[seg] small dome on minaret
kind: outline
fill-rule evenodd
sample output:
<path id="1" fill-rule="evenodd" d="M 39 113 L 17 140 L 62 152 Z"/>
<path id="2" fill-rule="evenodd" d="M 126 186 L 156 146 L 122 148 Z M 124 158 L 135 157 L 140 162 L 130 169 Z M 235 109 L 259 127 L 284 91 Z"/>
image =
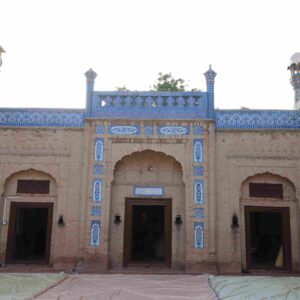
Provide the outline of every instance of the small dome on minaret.
<path id="1" fill-rule="evenodd" d="M 291 57 L 291 64 L 299 64 L 300 62 L 300 53 L 298 52 L 294 53 Z"/>

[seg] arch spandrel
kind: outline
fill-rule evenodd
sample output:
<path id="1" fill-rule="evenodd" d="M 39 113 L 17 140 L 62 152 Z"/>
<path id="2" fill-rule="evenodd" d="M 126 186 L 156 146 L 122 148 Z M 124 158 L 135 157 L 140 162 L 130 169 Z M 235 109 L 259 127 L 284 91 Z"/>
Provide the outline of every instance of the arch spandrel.
<path id="1" fill-rule="evenodd" d="M 296 177 L 296 172 L 291 172 L 291 168 L 282 168 L 278 167 L 278 168 L 269 167 L 265 167 L 264 166 L 263 171 L 261 167 L 257 168 L 251 168 L 243 168 L 243 172 L 239 172 L 237 180 L 237 186 L 240 187 L 242 186 L 243 182 L 247 180 L 249 178 L 258 175 L 270 174 L 275 176 L 279 176 L 280 177 L 285 178 L 291 182 L 294 186 L 297 191 L 296 184 L 295 184 L 297 181 L 295 177 Z"/>
<path id="2" fill-rule="evenodd" d="M 56 196 L 57 194 L 57 182 L 54 176 L 52 176 L 49 172 L 34 168 L 27 168 L 29 169 L 24 169 L 15 171 L 11 171 L 8 176 L 5 176 L 5 180 L 3 182 L 2 191 L 2 195 L 7 193 L 10 194 L 9 190 L 11 189 L 10 185 L 14 183 L 11 182 L 15 180 L 17 181 L 18 178 L 27 179 L 48 179 L 52 182 L 54 186 L 52 187 L 51 188 L 50 192 L 52 196 Z M 15 194 L 16 193 L 11 193 L 11 194 Z"/>
<path id="3" fill-rule="evenodd" d="M 150 152 L 161 154 L 166 157 L 173 159 L 180 165 L 182 174 L 183 183 L 187 184 L 186 174 L 189 174 L 188 173 L 185 169 L 186 164 L 183 160 L 183 156 L 179 154 L 178 155 L 178 151 L 161 151 L 161 149 L 157 149 L 154 147 L 150 147 L 140 150 L 136 151 L 138 150 L 129 149 L 126 147 L 121 151 L 117 150 L 119 151 L 112 157 L 111 165 L 113 168 L 113 172 L 111 172 L 110 181 L 111 182 L 112 182 L 114 178 L 114 174 L 116 167 L 119 163 L 122 163 L 126 157 L 130 157 L 132 155 L 149 151 Z M 185 153 L 184 150 L 183 153 Z"/>
<path id="4" fill-rule="evenodd" d="M 288 191 L 284 192 L 285 193 L 284 200 L 288 200 L 295 201 L 296 190 L 295 186 L 292 181 L 291 181 L 286 177 L 281 176 L 277 174 L 266 172 L 264 173 L 256 174 L 247 178 L 242 182 L 241 187 L 241 198 L 246 199 L 244 198 L 249 198 L 248 193 L 249 187 L 249 183 L 269 183 L 274 184 L 278 183 L 283 185 Z"/>

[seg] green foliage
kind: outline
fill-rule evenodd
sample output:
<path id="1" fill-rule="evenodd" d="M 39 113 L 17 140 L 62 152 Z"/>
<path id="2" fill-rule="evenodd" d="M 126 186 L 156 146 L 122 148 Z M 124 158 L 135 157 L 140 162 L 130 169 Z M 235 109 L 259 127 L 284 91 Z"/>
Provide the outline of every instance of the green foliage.
<path id="1" fill-rule="evenodd" d="M 160 72 L 161 73 L 158 73 L 159 76 L 156 83 L 153 85 L 152 89 L 156 91 L 185 91 L 186 85 L 184 80 L 180 78 L 178 79 L 173 78 L 172 74 L 170 73 L 164 74 Z"/>
<path id="2" fill-rule="evenodd" d="M 118 91 L 129 91 L 129 88 L 128 90 L 126 86 L 121 86 L 123 87 L 117 87 L 115 88 L 117 92 Z"/>

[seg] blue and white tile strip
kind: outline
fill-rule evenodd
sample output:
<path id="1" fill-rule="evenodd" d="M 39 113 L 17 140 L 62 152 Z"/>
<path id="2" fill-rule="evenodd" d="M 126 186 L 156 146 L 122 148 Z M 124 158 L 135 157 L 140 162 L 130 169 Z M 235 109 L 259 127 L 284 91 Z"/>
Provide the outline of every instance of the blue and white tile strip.
<path id="1" fill-rule="evenodd" d="M 97 220 L 93 220 L 91 221 L 90 238 L 90 242 L 91 246 L 96 247 L 100 245 L 100 228 L 101 222 Z"/>
<path id="2" fill-rule="evenodd" d="M 104 169 L 103 165 L 101 165 L 95 164 L 93 170 L 93 174 L 96 175 L 102 175 L 104 173 Z"/>
<path id="3" fill-rule="evenodd" d="M 194 164 L 193 171 L 193 176 L 198 179 L 194 179 L 193 191 L 194 199 L 194 205 L 196 206 L 204 204 L 204 197 L 203 178 L 202 180 L 203 174 L 203 165 L 202 167 L 203 159 L 203 138 L 197 138 L 193 140 L 193 160 Z M 194 247 L 201 250 L 204 246 L 204 222 L 200 222 L 196 221 L 198 222 L 194 222 Z M 204 219 L 204 208 L 200 207 L 195 207 L 193 210 L 193 219 Z M 202 126 L 193 127 L 193 131 L 194 135 L 203 135 L 203 130 Z"/>
<path id="4" fill-rule="evenodd" d="M 153 135 L 153 126 L 145 126 L 144 129 L 144 135 Z"/>
<path id="5" fill-rule="evenodd" d="M 102 200 L 102 180 L 97 178 L 98 179 L 94 179 L 93 186 L 93 202 L 96 203 L 101 202 Z"/>
<path id="6" fill-rule="evenodd" d="M 194 204 L 197 205 L 202 205 L 204 204 L 203 189 L 203 180 L 194 180 Z"/>
<path id="7" fill-rule="evenodd" d="M 99 162 L 103 161 L 104 149 L 104 139 L 102 138 L 97 138 L 95 139 L 94 150 L 94 160 L 97 162 Z"/>
<path id="8" fill-rule="evenodd" d="M 203 167 L 201 166 L 194 166 L 193 171 L 194 176 L 196 177 L 203 176 Z"/>
<path id="9" fill-rule="evenodd" d="M 203 161 L 203 140 L 201 139 L 194 139 L 193 147 L 193 151 L 194 163 L 202 163 Z"/>
<path id="10" fill-rule="evenodd" d="M 300 110 L 216 110 L 215 112 L 216 128 L 219 129 L 300 129 Z"/>
<path id="11" fill-rule="evenodd" d="M 158 135 L 189 135 L 189 126 L 165 126 L 163 127 L 158 127 Z"/>
<path id="12" fill-rule="evenodd" d="M 96 128 L 95 133 L 98 134 L 102 135 L 105 134 L 105 129 L 104 125 L 100 124 L 96 125 Z"/>
<path id="13" fill-rule="evenodd" d="M 194 222 L 194 247 L 200 249 L 204 248 L 204 223 L 202 222 Z"/>
<path id="14" fill-rule="evenodd" d="M 104 138 L 95 138 L 94 147 L 94 159 L 93 174 L 94 176 L 92 190 L 92 197 L 93 205 L 91 209 L 91 218 L 98 218 L 102 215 L 102 211 L 100 206 L 95 206 L 101 203 L 102 199 L 103 179 L 97 178 L 97 176 L 104 174 L 104 166 L 98 163 L 103 161 L 104 157 Z M 100 245 L 100 240 L 101 222 L 98 220 L 91 220 L 90 237 L 90 242 L 91 246 L 96 247 Z M 100 125 L 97 125 L 95 134 L 104 134 L 104 126 Z"/>
<path id="15" fill-rule="evenodd" d="M 204 217 L 204 208 L 194 208 L 193 211 L 193 217 L 196 219 L 203 219 Z"/>
<path id="16" fill-rule="evenodd" d="M 140 134 L 140 126 L 136 125 L 129 125 L 131 126 L 125 125 L 111 125 L 109 126 L 108 127 L 108 134 L 119 135 L 135 135 Z"/>
<path id="17" fill-rule="evenodd" d="M 101 211 L 101 207 L 97 206 L 93 206 L 91 210 L 91 216 L 96 217 L 101 216 L 102 212 Z"/>
<path id="18" fill-rule="evenodd" d="M 79 109 L 68 109 L 28 108 L 0 108 L 0 126 L 23 127 L 83 127 L 84 123 L 85 110 Z"/>

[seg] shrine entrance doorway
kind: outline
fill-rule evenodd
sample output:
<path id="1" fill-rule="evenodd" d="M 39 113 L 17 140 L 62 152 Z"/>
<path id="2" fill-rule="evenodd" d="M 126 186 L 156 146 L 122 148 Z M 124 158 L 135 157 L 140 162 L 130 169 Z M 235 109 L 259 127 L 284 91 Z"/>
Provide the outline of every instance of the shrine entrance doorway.
<path id="1" fill-rule="evenodd" d="M 145 199 L 134 198 L 130 199 L 126 199 L 125 210 L 124 246 L 124 266 L 132 266 L 136 265 L 141 266 L 166 266 L 170 267 L 171 263 L 171 211 L 171 199 Z"/>
<path id="2" fill-rule="evenodd" d="M 246 243 L 247 265 L 247 269 L 280 269 L 291 270 L 291 251 L 290 228 L 290 219 L 289 208 L 285 207 L 259 207 L 245 206 L 246 228 Z"/>
<path id="3" fill-rule="evenodd" d="M 7 244 L 6 261 L 8 263 L 23 263 L 30 264 L 34 263 L 41 264 L 49 264 L 50 245 L 52 222 L 53 203 L 34 203 L 12 202 L 10 210 L 9 224 Z"/>

